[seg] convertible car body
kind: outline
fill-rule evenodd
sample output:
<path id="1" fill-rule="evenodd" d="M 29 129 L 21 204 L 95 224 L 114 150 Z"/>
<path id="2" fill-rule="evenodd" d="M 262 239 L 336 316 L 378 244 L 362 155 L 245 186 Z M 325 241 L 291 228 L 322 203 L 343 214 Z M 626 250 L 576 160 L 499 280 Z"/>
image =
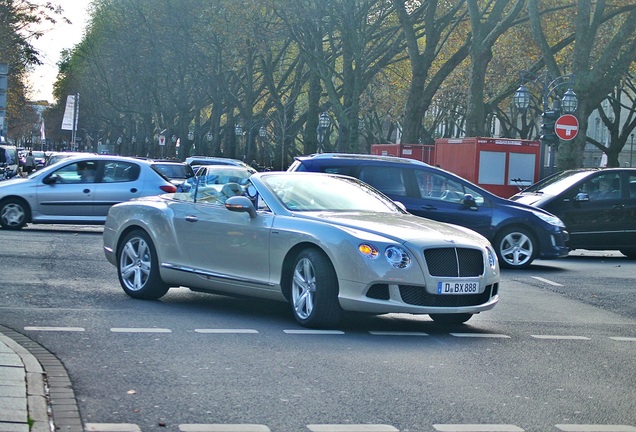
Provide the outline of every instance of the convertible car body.
<path id="1" fill-rule="evenodd" d="M 113 206 L 108 214 L 103 235 L 105 256 L 116 267 L 121 286 L 131 297 L 154 299 L 161 297 L 172 287 L 184 286 L 196 291 L 277 299 L 289 302 L 297 322 L 308 327 L 329 327 L 337 324 L 345 310 L 376 314 L 395 313 L 428 314 L 436 322 L 456 324 L 465 322 L 474 314 L 494 308 L 499 299 L 499 264 L 490 243 L 482 236 L 468 229 L 410 215 L 390 199 L 367 184 L 350 177 L 317 173 L 269 172 L 253 174 L 245 186 L 226 184 L 219 194 L 204 194 L 193 188 L 188 192 L 141 198 Z"/>

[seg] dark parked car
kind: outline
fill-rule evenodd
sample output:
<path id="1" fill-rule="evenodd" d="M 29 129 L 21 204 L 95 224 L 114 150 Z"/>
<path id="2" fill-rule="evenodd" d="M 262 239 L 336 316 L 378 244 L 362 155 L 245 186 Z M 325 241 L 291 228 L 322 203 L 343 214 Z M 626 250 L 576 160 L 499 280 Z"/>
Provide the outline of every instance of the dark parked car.
<path id="1" fill-rule="evenodd" d="M 525 268 L 536 258 L 552 259 L 568 255 L 566 243 L 568 236 L 562 220 L 546 211 L 499 197 L 456 175 L 416 160 L 386 156 L 332 153 L 297 157 L 288 171 L 311 171 L 343 174 L 358 178 L 380 190 L 394 200 L 402 203 L 410 213 L 431 219 L 463 226 L 479 232 L 491 241 L 496 251 L 502 267 L 511 268 Z"/>
<path id="2" fill-rule="evenodd" d="M 636 259 L 636 168 L 610 168 L 608 169 L 583 169 L 563 171 L 534 184 L 511 198 L 512 200 L 546 210 L 560 217 L 564 222 L 570 234 L 569 247 L 573 249 L 600 250 L 618 250 L 628 257 Z"/>
<path id="3" fill-rule="evenodd" d="M 158 160 L 153 162 L 153 168 L 167 177 L 174 185 L 178 187 L 186 181 L 194 176 L 194 172 L 189 164 L 183 162 L 169 161 Z"/>

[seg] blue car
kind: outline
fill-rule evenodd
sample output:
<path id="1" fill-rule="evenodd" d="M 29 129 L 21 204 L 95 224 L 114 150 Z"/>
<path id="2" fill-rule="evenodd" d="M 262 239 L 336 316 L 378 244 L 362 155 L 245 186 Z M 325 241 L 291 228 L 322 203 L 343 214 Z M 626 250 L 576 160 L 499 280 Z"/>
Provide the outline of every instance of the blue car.
<path id="1" fill-rule="evenodd" d="M 420 216 L 469 228 L 483 235 L 493 244 L 502 267 L 517 269 L 528 267 L 534 259 L 554 259 L 568 255 L 568 234 L 562 221 L 557 217 L 546 211 L 499 197 L 452 173 L 416 160 L 387 156 L 352 154 L 324 153 L 298 157 L 288 170 L 334 173 L 355 177 L 371 185 L 394 200 L 403 204 L 410 213 Z"/>

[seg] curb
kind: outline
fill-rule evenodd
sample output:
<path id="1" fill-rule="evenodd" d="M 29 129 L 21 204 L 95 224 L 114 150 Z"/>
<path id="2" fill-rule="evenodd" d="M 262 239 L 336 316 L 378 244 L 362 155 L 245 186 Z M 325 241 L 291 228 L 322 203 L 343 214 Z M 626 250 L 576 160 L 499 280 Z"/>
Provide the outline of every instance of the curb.
<path id="1" fill-rule="evenodd" d="M 26 375 L 28 416 L 33 422 L 29 432 L 50 432 L 54 431 L 67 432 L 84 432 L 72 385 L 66 369 L 59 359 L 40 345 L 20 333 L 0 325 L 0 340 L 16 352 L 24 364 Z"/>

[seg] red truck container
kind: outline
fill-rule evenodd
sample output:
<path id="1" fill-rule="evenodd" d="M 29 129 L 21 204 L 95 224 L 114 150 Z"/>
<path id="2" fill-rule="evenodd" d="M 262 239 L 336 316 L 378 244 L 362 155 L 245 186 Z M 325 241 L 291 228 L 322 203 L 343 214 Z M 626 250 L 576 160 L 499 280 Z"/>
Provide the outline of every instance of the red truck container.
<path id="1" fill-rule="evenodd" d="M 498 138 L 473 137 L 458 139 L 437 139 L 435 146 L 435 164 L 468 180 L 501 197 L 508 198 L 518 192 L 522 186 L 527 186 L 539 180 L 540 172 L 540 142 L 527 140 Z"/>
<path id="2" fill-rule="evenodd" d="M 435 159 L 435 145 L 410 144 L 371 144 L 371 155 L 387 155 L 399 157 L 403 157 L 411 159 L 415 159 L 429 164 L 433 164 Z"/>

